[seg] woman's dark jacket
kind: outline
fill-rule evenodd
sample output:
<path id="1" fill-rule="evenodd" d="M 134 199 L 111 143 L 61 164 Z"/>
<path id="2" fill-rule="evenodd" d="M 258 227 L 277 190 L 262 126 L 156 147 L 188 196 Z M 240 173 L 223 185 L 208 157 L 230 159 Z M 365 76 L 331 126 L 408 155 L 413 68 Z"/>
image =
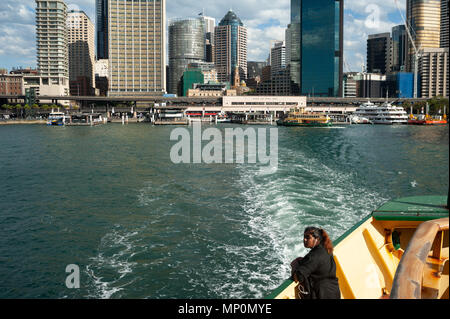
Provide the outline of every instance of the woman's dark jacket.
<path id="1" fill-rule="evenodd" d="M 314 248 L 303 258 L 298 258 L 291 263 L 292 271 L 292 276 L 295 274 L 299 280 L 310 293 L 306 298 L 317 299 L 340 299 L 340 291 L 336 274 L 336 266 L 332 254 L 328 254 L 327 250 L 321 245 L 319 245 Z"/>

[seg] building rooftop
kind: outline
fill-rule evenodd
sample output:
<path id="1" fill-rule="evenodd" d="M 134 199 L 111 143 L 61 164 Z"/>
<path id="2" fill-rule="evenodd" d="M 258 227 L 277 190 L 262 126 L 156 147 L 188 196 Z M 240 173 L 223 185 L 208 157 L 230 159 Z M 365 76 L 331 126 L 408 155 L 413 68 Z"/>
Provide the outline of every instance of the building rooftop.
<path id="1" fill-rule="evenodd" d="M 243 26 L 243 24 L 239 17 L 231 10 L 222 18 L 222 19 L 219 24 L 219 26 L 221 26 L 237 24 L 241 26 Z"/>

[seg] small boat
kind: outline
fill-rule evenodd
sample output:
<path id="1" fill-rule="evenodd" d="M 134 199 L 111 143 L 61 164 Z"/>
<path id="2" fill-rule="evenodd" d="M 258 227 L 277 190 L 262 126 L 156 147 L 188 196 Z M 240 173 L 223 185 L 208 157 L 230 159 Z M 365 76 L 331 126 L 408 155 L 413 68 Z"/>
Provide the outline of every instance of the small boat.
<path id="1" fill-rule="evenodd" d="M 66 119 L 65 113 L 63 112 L 51 112 L 49 115 L 47 122 L 47 125 L 50 126 L 61 126 L 65 125 Z"/>
<path id="2" fill-rule="evenodd" d="M 231 119 L 224 117 L 226 118 L 219 118 L 218 116 L 217 121 L 217 123 L 231 123 Z"/>
<path id="3" fill-rule="evenodd" d="M 224 112 L 222 112 L 217 114 L 217 123 L 231 123 L 231 118 L 227 116 L 228 115 Z"/>
<path id="4" fill-rule="evenodd" d="M 351 123 L 354 124 L 371 124 L 370 120 L 368 118 L 356 116 L 351 116 L 350 119 Z"/>
<path id="5" fill-rule="evenodd" d="M 433 117 L 429 115 L 419 114 L 421 115 L 414 116 L 411 114 L 409 119 L 408 122 L 409 125 L 443 125 L 447 124 L 447 119 L 445 113 L 443 117 Z"/>
<path id="6" fill-rule="evenodd" d="M 449 299 L 449 213 L 447 196 L 417 196 L 395 199 L 384 204 L 354 226 L 334 242 L 334 256 L 342 299 Z M 274 299 L 298 299 L 297 283 L 288 279 L 267 298 Z"/>
<path id="7" fill-rule="evenodd" d="M 288 114 L 286 118 L 281 118 L 277 121 L 277 125 L 282 126 L 293 126 L 314 127 L 327 127 L 332 126 L 332 120 L 327 114 L 323 113 L 318 113 L 306 112 L 304 107 L 299 107 L 301 108 L 295 107 L 297 108 L 292 108 Z"/>

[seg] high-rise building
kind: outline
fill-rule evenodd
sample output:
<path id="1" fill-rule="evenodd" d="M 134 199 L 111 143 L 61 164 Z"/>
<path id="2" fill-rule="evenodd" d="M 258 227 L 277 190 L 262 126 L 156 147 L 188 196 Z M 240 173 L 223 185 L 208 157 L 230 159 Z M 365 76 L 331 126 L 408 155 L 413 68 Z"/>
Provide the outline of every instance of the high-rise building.
<path id="1" fill-rule="evenodd" d="M 449 0 L 441 0 L 441 16 L 440 45 L 441 48 L 449 48 Z"/>
<path id="2" fill-rule="evenodd" d="M 369 35 L 367 42 L 367 73 L 375 73 L 386 74 L 390 72 L 391 58 L 391 36 L 389 32 L 379 34 Z"/>
<path id="3" fill-rule="evenodd" d="M 391 71 L 396 72 L 405 71 L 405 66 L 407 55 L 407 35 L 405 25 L 399 25 L 392 28 L 391 51 L 392 56 L 391 57 Z"/>
<path id="4" fill-rule="evenodd" d="M 205 21 L 205 32 L 208 33 L 214 33 L 215 25 L 215 18 L 210 17 L 202 15 L 201 18 L 202 19 Z"/>
<path id="5" fill-rule="evenodd" d="M 293 84 L 296 88 L 296 92 L 300 90 L 301 78 L 300 69 L 301 71 L 301 1 L 297 0 L 291 0 L 291 14 L 290 23 L 287 28 L 285 32 L 286 50 L 286 62 L 289 67 L 290 64 L 291 79 Z"/>
<path id="6" fill-rule="evenodd" d="M 108 59 L 108 0 L 96 0 L 96 30 L 97 52 L 97 60 Z"/>
<path id="7" fill-rule="evenodd" d="M 214 18 L 202 15 L 202 19 L 204 20 L 205 24 L 205 61 L 208 62 L 214 62 L 214 38 L 215 20 Z"/>
<path id="8" fill-rule="evenodd" d="M 381 98 L 386 97 L 387 92 L 386 81 L 386 75 L 369 73 L 359 73 L 352 77 L 356 81 L 357 97 L 370 98 Z"/>
<path id="9" fill-rule="evenodd" d="M 286 67 L 286 49 L 285 42 L 283 41 L 276 41 L 271 49 L 271 53 L 270 57 L 271 63 L 271 70 L 272 74 L 275 74 L 285 69 Z"/>
<path id="10" fill-rule="evenodd" d="M 166 43 L 165 28 L 166 13 L 165 8 L 165 0 L 156 0 L 152 1 L 142 0 L 108 0 L 108 27 L 109 67 L 109 96 L 117 96 L 136 95 L 140 96 L 159 95 L 165 93 L 166 85 L 165 44 Z"/>
<path id="11" fill-rule="evenodd" d="M 196 62 L 201 62 L 205 61 L 205 20 L 201 18 L 194 18 L 192 19 L 188 19 L 172 20 L 169 24 L 169 85 L 168 92 L 170 93 L 182 95 L 181 79 L 189 64 Z"/>
<path id="12" fill-rule="evenodd" d="M 247 31 L 242 22 L 233 11 L 230 10 L 215 28 L 214 40 L 215 44 L 214 53 L 214 62 L 215 62 L 218 75 L 218 80 L 221 82 L 232 82 L 234 78 L 234 73 L 237 67 L 239 71 L 239 76 L 242 80 L 247 78 Z"/>
<path id="13" fill-rule="evenodd" d="M 68 36 L 66 20 L 67 20 L 67 6 L 63 0 L 36 0 L 36 20 L 37 42 L 37 62 L 38 70 L 42 78 L 42 84 L 49 87 L 49 90 L 41 90 L 44 92 L 64 96 L 69 95 L 69 83 L 68 79 L 69 73 L 68 48 Z"/>
<path id="14" fill-rule="evenodd" d="M 71 95 L 93 95 L 95 86 L 95 81 L 94 66 L 95 60 L 94 25 L 86 14 L 82 11 L 77 11 L 73 10 L 68 13 L 67 25 L 68 27 L 69 51 L 69 78 Z"/>
<path id="15" fill-rule="evenodd" d="M 410 32 L 417 50 L 428 48 L 440 48 L 440 33 L 441 11 L 441 0 L 407 0 L 406 5 L 407 24 L 410 29 Z M 407 71 L 414 72 L 414 61 L 415 51 L 413 45 L 408 38 L 408 48 Z"/>
<path id="16" fill-rule="evenodd" d="M 343 59 L 343 22 L 344 0 L 291 0 L 291 29 L 288 33 L 290 34 L 290 59 L 291 67 L 299 67 L 300 77 L 300 84 L 301 94 L 306 95 L 336 97 L 342 95 Z M 293 59 L 292 52 L 300 54 L 300 66 L 292 66 Z M 298 23 L 297 29 L 294 25 Z"/>
<path id="17" fill-rule="evenodd" d="M 424 48 L 419 60 L 419 77 L 421 90 L 420 90 L 422 98 L 429 98 L 437 96 L 449 97 L 449 48 Z"/>
<path id="18" fill-rule="evenodd" d="M 344 73 L 343 77 L 344 85 L 344 90 L 343 97 L 354 98 L 358 97 L 357 96 L 357 82 L 354 78 L 358 75 L 357 74 L 356 72 L 351 72 L 347 73 Z"/>

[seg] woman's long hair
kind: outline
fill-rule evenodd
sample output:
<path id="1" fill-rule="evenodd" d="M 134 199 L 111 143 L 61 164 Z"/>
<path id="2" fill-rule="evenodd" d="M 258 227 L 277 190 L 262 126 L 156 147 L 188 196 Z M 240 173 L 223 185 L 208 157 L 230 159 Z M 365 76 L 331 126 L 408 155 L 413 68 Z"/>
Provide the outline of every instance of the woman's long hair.
<path id="1" fill-rule="evenodd" d="M 328 235 L 326 231 L 320 228 L 312 227 L 307 227 L 304 232 L 304 234 L 310 234 L 314 237 L 319 239 L 321 245 L 327 250 L 328 254 L 332 254 L 334 249 L 332 243 L 332 242 Z"/>

